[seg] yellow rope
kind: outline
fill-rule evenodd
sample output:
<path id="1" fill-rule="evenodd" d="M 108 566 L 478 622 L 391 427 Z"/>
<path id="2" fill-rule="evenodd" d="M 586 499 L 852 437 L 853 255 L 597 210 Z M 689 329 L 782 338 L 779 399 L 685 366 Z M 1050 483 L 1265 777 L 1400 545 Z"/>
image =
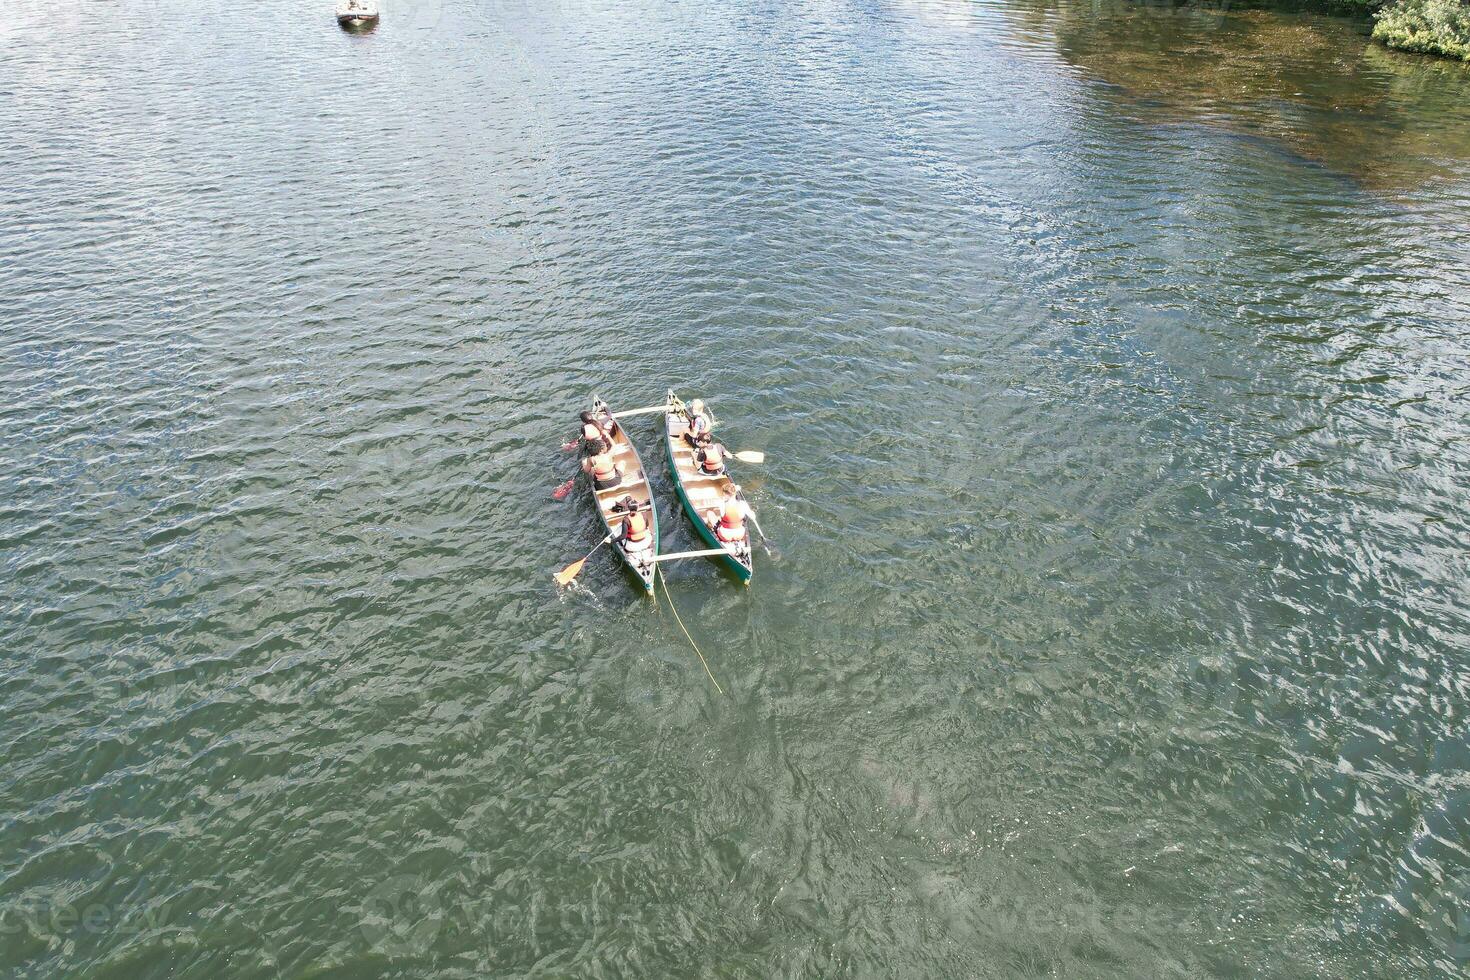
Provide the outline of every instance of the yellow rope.
<path id="1" fill-rule="evenodd" d="M 666 578 L 660 566 L 656 572 L 663 585 L 665 595 L 678 624 L 702 663 L 707 674 L 719 693 L 724 696 L 724 691 L 714 677 L 707 663 L 700 650 L 680 618 L 668 589 Z"/>

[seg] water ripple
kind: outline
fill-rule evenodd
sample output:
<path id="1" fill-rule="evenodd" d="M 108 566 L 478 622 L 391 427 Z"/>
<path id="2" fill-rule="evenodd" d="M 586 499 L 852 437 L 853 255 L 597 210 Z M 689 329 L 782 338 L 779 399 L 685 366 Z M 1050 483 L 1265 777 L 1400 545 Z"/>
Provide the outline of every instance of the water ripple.
<path id="1" fill-rule="evenodd" d="M 10 587 L 0 599 L 0 969 L 17 976 L 681 974 L 784 975 L 1452 975 L 1463 963 L 1462 909 L 1470 888 L 1470 758 L 1457 712 L 1470 689 L 1467 534 L 1467 85 L 1462 72 L 1381 52 L 1331 19 L 1154 6 L 930 0 L 863 6 L 392 3 L 376 32 L 345 35 L 324 8 L 267 0 L 234 26 L 167 0 L 96 12 L 86 0 L 20 0 L 0 25 L 0 168 L 0 306 L 0 561 Z M 667 568 L 672 594 L 729 696 L 715 695 L 665 607 L 637 596 L 612 562 L 590 561 L 580 588 L 558 595 L 548 576 L 596 540 L 586 501 L 553 502 L 572 412 L 592 389 L 621 406 L 646 405 L 670 386 L 711 397 L 730 445 L 770 454 L 740 477 L 781 549 L 745 591 L 700 563 Z M 631 424 L 655 473 L 665 548 L 696 546 L 663 474 L 653 423 Z"/>

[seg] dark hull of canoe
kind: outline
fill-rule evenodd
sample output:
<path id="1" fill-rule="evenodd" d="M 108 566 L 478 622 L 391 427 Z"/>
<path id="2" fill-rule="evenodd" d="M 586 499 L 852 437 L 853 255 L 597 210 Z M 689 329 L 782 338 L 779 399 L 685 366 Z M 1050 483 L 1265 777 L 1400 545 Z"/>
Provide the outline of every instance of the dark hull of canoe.
<path id="1" fill-rule="evenodd" d="M 688 496 L 675 454 L 676 440 L 682 438 L 671 433 L 669 424 L 670 416 L 665 414 L 665 447 L 670 471 L 681 506 L 706 546 L 711 549 L 724 549 L 724 544 L 718 540 Z M 721 562 L 743 582 L 748 583 L 753 574 L 753 562 L 749 565 L 727 552 L 711 558 Z"/>

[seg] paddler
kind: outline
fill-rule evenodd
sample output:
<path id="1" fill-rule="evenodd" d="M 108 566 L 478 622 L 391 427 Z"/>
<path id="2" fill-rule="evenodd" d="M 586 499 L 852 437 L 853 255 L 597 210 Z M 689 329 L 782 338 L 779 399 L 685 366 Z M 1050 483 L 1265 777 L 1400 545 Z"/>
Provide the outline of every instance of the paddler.
<path id="1" fill-rule="evenodd" d="M 701 399 L 696 398 L 686 408 L 687 427 L 685 437 L 692 447 L 699 448 L 709 443 L 711 436 L 712 423 Z"/>
<path id="2" fill-rule="evenodd" d="M 585 445 L 590 443 L 592 439 L 601 439 L 611 444 L 617 429 L 617 423 L 609 416 L 605 414 L 599 415 L 592 411 L 583 411 L 579 414 L 582 425 L 582 438 Z"/>
<path id="3" fill-rule="evenodd" d="M 606 441 L 599 440 L 591 448 L 591 452 L 588 458 L 583 460 L 582 465 L 583 470 L 591 475 L 596 489 L 601 490 L 609 489 L 619 486 L 622 481 L 622 469 L 612 456 Z"/>
<path id="4" fill-rule="evenodd" d="M 623 529 L 620 542 L 625 552 L 636 559 L 644 552 L 652 548 L 652 537 L 647 518 L 640 512 L 634 512 L 623 521 Z"/>
<path id="5" fill-rule="evenodd" d="M 695 458 L 698 474 L 706 476 L 721 476 L 726 474 L 726 468 L 725 459 L 726 455 L 723 445 L 711 442 L 707 445 L 695 451 Z"/>
<path id="6" fill-rule="evenodd" d="M 608 442 L 600 428 L 593 422 L 583 422 L 580 440 L 584 455 L 591 455 L 595 446 L 599 443 L 604 443 Z"/>
<path id="7" fill-rule="evenodd" d="M 743 551 L 747 544 L 747 533 L 744 526 L 745 511 L 743 502 L 735 497 L 726 502 L 723 514 L 713 508 L 706 514 L 706 519 L 713 529 L 716 538 L 721 544 L 730 546 L 736 551 Z"/>

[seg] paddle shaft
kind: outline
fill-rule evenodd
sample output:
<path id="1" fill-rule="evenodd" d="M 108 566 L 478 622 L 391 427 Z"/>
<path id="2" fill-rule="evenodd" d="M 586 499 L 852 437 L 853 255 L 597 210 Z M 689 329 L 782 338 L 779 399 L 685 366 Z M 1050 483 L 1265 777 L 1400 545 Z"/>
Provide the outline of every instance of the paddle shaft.
<path id="1" fill-rule="evenodd" d="M 582 568 L 594 553 L 613 539 L 613 534 L 609 533 L 606 537 L 599 542 L 587 555 L 577 561 L 572 563 L 558 573 L 554 577 L 558 584 L 563 585 L 568 584 L 579 575 Z"/>

